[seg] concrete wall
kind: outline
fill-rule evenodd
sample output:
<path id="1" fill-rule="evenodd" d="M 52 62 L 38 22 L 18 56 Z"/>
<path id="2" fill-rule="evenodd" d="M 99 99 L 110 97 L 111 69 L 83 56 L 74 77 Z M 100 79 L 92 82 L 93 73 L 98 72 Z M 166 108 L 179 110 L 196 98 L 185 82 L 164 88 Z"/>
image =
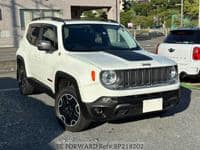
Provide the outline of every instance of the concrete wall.
<path id="1" fill-rule="evenodd" d="M 80 6 L 86 7 L 84 6 L 95 8 L 110 8 L 108 14 L 108 18 L 110 19 L 119 20 L 119 0 L 0 0 L 0 8 L 2 11 L 2 21 L 0 21 L 0 47 L 9 47 L 18 46 L 18 42 L 21 38 L 23 35 L 23 30 L 21 30 L 20 13 L 20 9 L 57 9 L 61 10 L 63 14 L 63 18 L 70 19 L 71 19 L 71 7 L 74 6 Z M 118 3 L 116 6 L 116 1 L 118 1 Z"/>
<path id="2" fill-rule="evenodd" d="M 92 7 L 96 8 L 94 7 L 106 8 L 110 8 L 109 12 L 108 13 L 108 18 L 111 19 L 119 21 L 119 10 L 120 4 L 119 0 L 72 0 L 74 1 L 70 0 L 67 0 L 66 2 L 69 10 L 71 6 L 83 6 Z M 69 14 L 65 14 L 67 15 L 65 16 L 70 18 Z M 116 2 L 118 2 L 117 6 L 116 3 Z"/>

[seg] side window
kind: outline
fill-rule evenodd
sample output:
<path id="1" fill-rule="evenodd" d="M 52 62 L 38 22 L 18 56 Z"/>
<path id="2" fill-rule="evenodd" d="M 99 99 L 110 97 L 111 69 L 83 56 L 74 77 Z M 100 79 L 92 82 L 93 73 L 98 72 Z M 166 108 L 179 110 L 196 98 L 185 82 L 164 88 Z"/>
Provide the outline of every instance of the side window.
<path id="1" fill-rule="evenodd" d="M 28 32 L 27 36 L 27 40 L 33 45 L 36 46 L 39 38 L 40 32 L 40 27 L 34 26 L 30 26 Z"/>
<path id="2" fill-rule="evenodd" d="M 53 48 L 58 49 L 58 45 L 57 32 L 57 28 L 53 26 L 44 26 L 43 29 L 41 37 L 41 40 L 43 40 L 51 42 L 51 43 L 53 47 Z"/>

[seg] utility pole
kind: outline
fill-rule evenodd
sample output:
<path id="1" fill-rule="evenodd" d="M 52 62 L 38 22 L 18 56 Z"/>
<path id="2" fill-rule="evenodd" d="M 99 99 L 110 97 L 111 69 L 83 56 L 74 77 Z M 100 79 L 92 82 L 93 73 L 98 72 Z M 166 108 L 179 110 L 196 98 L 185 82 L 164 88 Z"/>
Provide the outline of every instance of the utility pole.
<path id="1" fill-rule="evenodd" d="M 120 9 L 119 11 L 120 8 L 119 3 L 120 5 L 120 0 L 116 0 L 116 21 L 120 23 L 120 15 L 119 17 Z"/>
<path id="2" fill-rule="evenodd" d="M 199 14 L 198 25 L 200 28 L 200 0 L 199 1 Z"/>
<path id="3" fill-rule="evenodd" d="M 184 0 L 181 0 L 181 27 L 183 27 L 183 17 L 184 13 L 183 15 L 184 4 Z M 200 0 L 199 0 L 199 1 L 200 1 Z"/>

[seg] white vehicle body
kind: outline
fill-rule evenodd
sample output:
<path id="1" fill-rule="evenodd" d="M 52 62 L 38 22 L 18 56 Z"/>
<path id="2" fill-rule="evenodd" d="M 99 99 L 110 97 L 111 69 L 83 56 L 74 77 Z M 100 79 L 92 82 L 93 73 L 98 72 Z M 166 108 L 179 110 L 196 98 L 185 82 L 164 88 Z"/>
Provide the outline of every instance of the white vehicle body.
<path id="1" fill-rule="evenodd" d="M 179 74 L 183 73 L 186 75 L 199 75 L 200 73 L 200 60 L 198 59 L 195 60 L 193 57 L 194 51 L 195 48 L 199 48 L 200 47 L 200 43 L 198 39 L 198 35 L 200 35 L 199 29 L 181 29 L 172 31 L 171 32 L 166 39 L 164 43 L 161 43 L 158 47 L 158 51 L 157 49 L 158 55 L 164 56 L 175 61 L 178 65 L 179 70 Z M 177 39 L 179 38 L 175 36 L 173 40 L 172 34 L 177 34 L 182 32 L 186 32 L 185 35 L 180 35 L 181 39 Z M 187 35 L 187 32 L 195 32 L 190 34 L 194 34 L 192 38 L 192 35 Z M 170 38 L 170 40 L 168 41 L 166 40 Z M 178 33 L 173 33 L 173 32 L 177 32 Z M 197 42 L 194 40 L 198 40 Z M 170 37 L 171 35 L 171 39 Z M 185 38 L 185 42 L 184 40 Z"/>
<path id="2" fill-rule="evenodd" d="M 162 77 L 166 76 L 165 72 L 160 72 L 159 68 L 164 68 L 170 76 L 171 74 L 171 68 L 176 68 L 176 63 L 173 61 L 165 57 L 159 56 L 141 49 L 141 50 L 129 51 L 118 54 L 114 52 L 100 51 L 89 51 L 83 52 L 66 50 L 63 44 L 63 25 L 81 25 L 79 24 L 102 25 L 119 26 L 119 23 L 95 21 L 68 21 L 64 22 L 52 20 L 37 20 L 30 23 L 20 44 L 20 46 L 16 53 L 18 62 L 19 61 L 23 60 L 27 78 L 36 80 L 48 87 L 53 94 L 57 96 L 57 88 L 58 84 L 57 75 L 60 73 L 66 74 L 75 80 L 79 91 L 82 103 L 88 105 L 101 106 L 103 105 L 98 104 L 98 100 L 105 98 L 113 99 L 114 98 L 118 99 L 128 97 L 133 97 L 132 102 L 137 102 L 136 98 L 144 95 L 144 100 L 152 99 L 161 100 L 163 101 L 159 104 L 161 108 L 156 108 L 156 103 L 151 105 L 151 111 L 155 106 L 155 111 L 160 110 L 176 105 L 178 101 L 179 95 L 180 82 L 176 76 L 176 72 L 174 69 L 174 76 L 172 80 L 168 76 L 164 79 Z M 30 32 L 34 32 L 30 28 L 38 25 L 55 27 L 58 41 L 57 50 L 49 52 L 38 49 L 38 46 L 29 43 L 29 36 Z M 109 71 L 123 72 L 125 70 L 137 70 L 134 80 L 136 85 L 137 84 L 142 86 L 130 87 L 130 83 L 128 83 L 129 87 L 122 89 L 113 89 L 105 87 L 102 83 L 101 76 L 102 72 Z M 163 80 L 167 80 L 168 82 L 153 84 L 153 77 L 152 71 L 158 68 L 156 75 Z M 131 74 L 123 74 L 123 82 L 127 81 L 126 76 Z M 142 79 L 140 83 L 136 83 L 138 79 Z M 170 100 L 169 104 L 164 102 Z M 147 81 L 150 84 L 145 85 Z M 119 107 L 125 107 L 120 104 Z M 130 77 L 128 81 L 132 81 Z M 109 107 L 107 103 L 105 107 Z M 115 109 L 119 109 L 117 105 Z M 36 34 L 35 32 L 30 34 Z M 146 73 L 145 70 L 149 70 Z M 140 72 L 142 74 L 136 74 Z M 160 79 L 154 79 L 155 81 Z"/>

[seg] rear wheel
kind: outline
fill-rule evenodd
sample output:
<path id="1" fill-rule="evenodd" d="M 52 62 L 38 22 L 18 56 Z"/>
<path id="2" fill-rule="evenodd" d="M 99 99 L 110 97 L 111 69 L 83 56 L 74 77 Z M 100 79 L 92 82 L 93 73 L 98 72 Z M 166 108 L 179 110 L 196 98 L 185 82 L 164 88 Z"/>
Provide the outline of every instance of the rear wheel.
<path id="1" fill-rule="evenodd" d="M 65 129 L 69 131 L 76 132 L 81 131 L 85 129 L 89 126 L 91 122 L 90 118 L 88 118 L 87 113 L 87 111 L 85 105 L 82 103 L 75 87 L 73 84 L 71 84 L 62 89 L 58 91 L 58 93 L 56 97 L 56 101 L 55 106 L 56 115 L 62 124 L 63 126 L 64 124 Z"/>
<path id="2" fill-rule="evenodd" d="M 31 84 L 26 75 L 26 72 L 24 64 L 18 64 L 17 69 L 17 76 L 20 93 L 23 95 L 26 95 L 33 94 L 34 90 L 34 86 Z"/>
<path id="3" fill-rule="evenodd" d="M 181 82 L 185 81 L 187 74 L 183 72 L 181 73 L 180 73 L 179 77 Z"/>

